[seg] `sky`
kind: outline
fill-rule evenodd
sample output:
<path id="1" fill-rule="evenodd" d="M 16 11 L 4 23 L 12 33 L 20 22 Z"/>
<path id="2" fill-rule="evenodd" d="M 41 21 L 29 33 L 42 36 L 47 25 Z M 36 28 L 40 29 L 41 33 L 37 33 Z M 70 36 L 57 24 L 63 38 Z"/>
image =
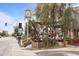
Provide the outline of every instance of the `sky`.
<path id="1" fill-rule="evenodd" d="M 33 12 L 35 12 L 36 6 L 36 4 L 32 3 L 0 3 L 0 31 L 5 30 L 6 30 L 10 33 L 12 33 L 14 29 L 14 26 L 16 26 L 16 23 L 22 22 L 24 26 L 24 10 L 29 9 Z M 75 4 L 73 5 L 75 6 L 79 6 L 79 4 L 77 3 Z M 7 23 L 7 26 L 5 26 L 5 23 Z"/>
<path id="2" fill-rule="evenodd" d="M 31 4 L 29 3 L 3 3 L 1 4 L 0 2 L 0 31 L 5 30 L 6 30 L 10 33 L 13 32 L 14 28 L 14 26 L 17 24 L 15 23 L 22 22 L 23 24 L 24 20 L 24 10 L 29 9 L 33 11 L 31 12 L 34 12 L 36 7 L 36 4 L 32 3 Z M 5 24 L 7 21 L 7 26 L 5 26 Z"/>

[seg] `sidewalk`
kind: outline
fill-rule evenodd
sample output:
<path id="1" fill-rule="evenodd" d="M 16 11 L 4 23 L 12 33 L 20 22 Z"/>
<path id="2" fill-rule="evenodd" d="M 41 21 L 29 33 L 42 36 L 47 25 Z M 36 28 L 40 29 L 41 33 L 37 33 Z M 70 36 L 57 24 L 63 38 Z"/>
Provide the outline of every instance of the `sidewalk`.
<path id="1" fill-rule="evenodd" d="M 38 50 L 33 50 L 34 53 L 46 51 L 79 51 L 79 46 L 69 46 L 67 47 L 60 48 L 56 48 L 52 49 L 54 48 L 50 49 L 46 49 Z"/>

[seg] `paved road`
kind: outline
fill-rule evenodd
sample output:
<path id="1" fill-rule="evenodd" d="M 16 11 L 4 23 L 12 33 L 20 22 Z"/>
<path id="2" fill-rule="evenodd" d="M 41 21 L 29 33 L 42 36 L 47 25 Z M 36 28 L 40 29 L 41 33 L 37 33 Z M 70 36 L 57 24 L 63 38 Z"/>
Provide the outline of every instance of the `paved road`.
<path id="1" fill-rule="evenodd" d="M 37 55 L 42 56 L 79 56 L 79 51 L 42 51 L 44 52 L 40 52 L 36 53 Z"/>
<path id="2" fill-rule="evenodd" d="M 5 38 L 0 38 L 0 56 L 35 56 L 37 55 L 32 52 L 33 51 L 27 50 L 23 50 L 23 48 L 19 47 L 18 43 L 17 45 L 17 40 L 13 37 L 3 37 Z"/>
<path id="3" fill-rule="evenodd" d="M 12 37 L 2 37 L 4 38 L 0 38 L 0 56 L 37 56 L 35 55 L 42 56 L 79 56 L 79 47 L 72 46 L 71 48 L 71 46 L 69 47 L 60 48 L 56 49 L 51 49 L 37 50 L 30 50 L 23 48 L 19 47 L 18 43 L 17 42 L 16 38 Z M 28 47 L 29 47 L 29 46 L 28 45 Z"/>

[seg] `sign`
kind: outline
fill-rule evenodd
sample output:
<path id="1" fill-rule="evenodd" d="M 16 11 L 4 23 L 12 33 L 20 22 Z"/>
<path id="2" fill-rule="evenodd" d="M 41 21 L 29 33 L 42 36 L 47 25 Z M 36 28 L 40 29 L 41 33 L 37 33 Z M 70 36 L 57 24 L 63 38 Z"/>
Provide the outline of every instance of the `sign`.
<path id="1" fill-rule="evenodd" d="M 32 10 L 29 9 L 25 10 L 25 18 L 31 18 L 32 14 L 31 15 L 31 11 Z"/>
<path id="2" fill-rule="evenodd" d="M 23 29 L 21 28 L 18 29 L 19 33 L 22 33 Z"/>
<path id="3" fill-rule="evenodd" d="M 23 32 L 23 29 L 21 28 L 18 29 L 19 34 L 20 36 Z"/>

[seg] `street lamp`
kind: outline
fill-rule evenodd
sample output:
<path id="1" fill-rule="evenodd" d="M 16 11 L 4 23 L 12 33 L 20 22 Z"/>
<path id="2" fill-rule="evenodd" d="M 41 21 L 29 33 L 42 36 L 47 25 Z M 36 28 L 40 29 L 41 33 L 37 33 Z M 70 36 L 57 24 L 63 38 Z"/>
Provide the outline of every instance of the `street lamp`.
<path id="1" fill-rule="evenodd" d="M 27 40 L 28 42 L 29 30 L 28 26 L 29 24 L 29 20 L 31 20 L 32 14 L 31 15 L 31 11 L 32 10 L 29 9 L 25 10 L 25 24 L 28 24 L 27 25 Z M 27 22 L 28 23 L 26 23 L 26 22 Z"/>

